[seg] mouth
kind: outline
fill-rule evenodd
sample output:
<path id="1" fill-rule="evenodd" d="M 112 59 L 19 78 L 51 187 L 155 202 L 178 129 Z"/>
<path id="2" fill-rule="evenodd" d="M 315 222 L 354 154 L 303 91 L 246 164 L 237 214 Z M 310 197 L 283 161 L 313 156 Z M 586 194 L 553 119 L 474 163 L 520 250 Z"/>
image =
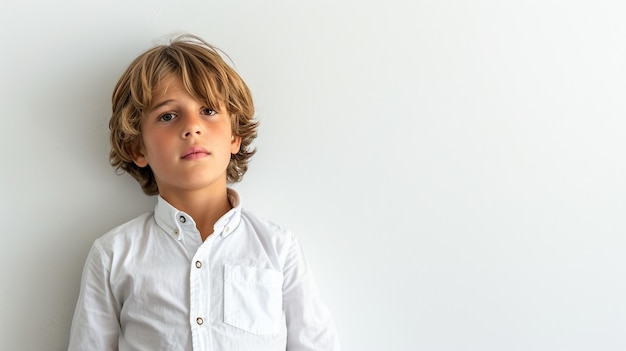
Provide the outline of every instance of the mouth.
<path id="1" fill-rule="evenodd" d="M 197 146 L 194 146 L 184 151 L 181 157 L 181 159 L 183 159 L 192 160 L 204 157 L 211 155 L 210 154 L 205 148 Z"/>

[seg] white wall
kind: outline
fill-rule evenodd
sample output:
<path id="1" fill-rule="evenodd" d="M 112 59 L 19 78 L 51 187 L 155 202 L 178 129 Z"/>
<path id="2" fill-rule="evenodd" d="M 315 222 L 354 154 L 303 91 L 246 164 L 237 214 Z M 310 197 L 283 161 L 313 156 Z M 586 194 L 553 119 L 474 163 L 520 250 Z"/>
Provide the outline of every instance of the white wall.
<path id="1" fill-rule="evenodd" d="M 108 165 L 108 121 L 111 89 L 129 61 L 163 35 L 182 30 L 197 33 L 228 52 L 253 91 L 262 125 L 257 144 L 258 152 L 243 183 L 237 186 L 247 207 L 297 232 L 311 261 L 323 295 L 334 314 L 345 351 L 402 350 L 626 350 L 626 236 L 626 169 L 623 152 L 626 148 L 626 4 L 611 0 L 459 1 L 199 1 L 47 1 L 3 1 L 0 6 L 0 81 L 2 166 L 0 272 L 0 350 L 61 350 L 65 349 L 83 261 L 91 242 L 110 228 L 151 208 L 153 203 L 128 176 L 116 176 Z"/>

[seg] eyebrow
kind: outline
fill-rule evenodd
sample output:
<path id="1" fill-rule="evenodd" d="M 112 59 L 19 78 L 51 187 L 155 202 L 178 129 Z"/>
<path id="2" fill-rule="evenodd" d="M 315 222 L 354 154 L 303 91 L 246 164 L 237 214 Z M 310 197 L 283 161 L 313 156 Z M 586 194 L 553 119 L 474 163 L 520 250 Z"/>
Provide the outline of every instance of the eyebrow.
<path id="1" fill-rule="evenodd" d="M 154 106 L 149 109 L 148 112 L 154 111 L 155 110 L 174 101 L 175 100 L 170 99 L 161 102 Z"/>

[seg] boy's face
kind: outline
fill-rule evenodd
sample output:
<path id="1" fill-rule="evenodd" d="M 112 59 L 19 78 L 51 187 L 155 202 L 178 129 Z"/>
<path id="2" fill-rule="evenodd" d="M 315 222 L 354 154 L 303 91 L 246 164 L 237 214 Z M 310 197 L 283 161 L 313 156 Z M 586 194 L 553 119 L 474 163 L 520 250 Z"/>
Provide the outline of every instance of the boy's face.
<path id="1" fill-rule="evenodd" d="M 153 103 L 142 118 L 141 127 L 143 143 L 135 155 L 134 162 L 140 167 L 150 166 L 154 174 L 161 195 L 166 199 L 168 194 L 179 195 L 183 192 L 198 190 L 223 190 L 226 186 L 226 171 L 231 155 L 239 151 L 241 138 L 232 134 L 230 115 L 223 106 L 218 108 L 206 106 L 188 94 L 179 78 L 175 76 L 167 76 L 161 83 L 153 96 Z"/>

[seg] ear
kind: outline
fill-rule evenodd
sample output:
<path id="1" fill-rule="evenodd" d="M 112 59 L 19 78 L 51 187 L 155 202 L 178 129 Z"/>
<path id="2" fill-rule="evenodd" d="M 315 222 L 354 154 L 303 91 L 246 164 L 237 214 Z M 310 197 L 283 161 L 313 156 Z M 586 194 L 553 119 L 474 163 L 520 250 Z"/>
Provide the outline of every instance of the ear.
<path id="1" fill-rule="evenodd" d="M 148 165 L 148 161 L 145 155 L 142 147 L 137 143 L 131 147 L 131 152 L 133 159 L 133 161 L 138 167 L 143 168 L 147 166 Z"/>
<path id="2" fill-rule="evenodd" d="M 231 154 L 236 154 L 239 152 L 241 145 L 241 136 L 232 135 L 231 140 Z"/>

